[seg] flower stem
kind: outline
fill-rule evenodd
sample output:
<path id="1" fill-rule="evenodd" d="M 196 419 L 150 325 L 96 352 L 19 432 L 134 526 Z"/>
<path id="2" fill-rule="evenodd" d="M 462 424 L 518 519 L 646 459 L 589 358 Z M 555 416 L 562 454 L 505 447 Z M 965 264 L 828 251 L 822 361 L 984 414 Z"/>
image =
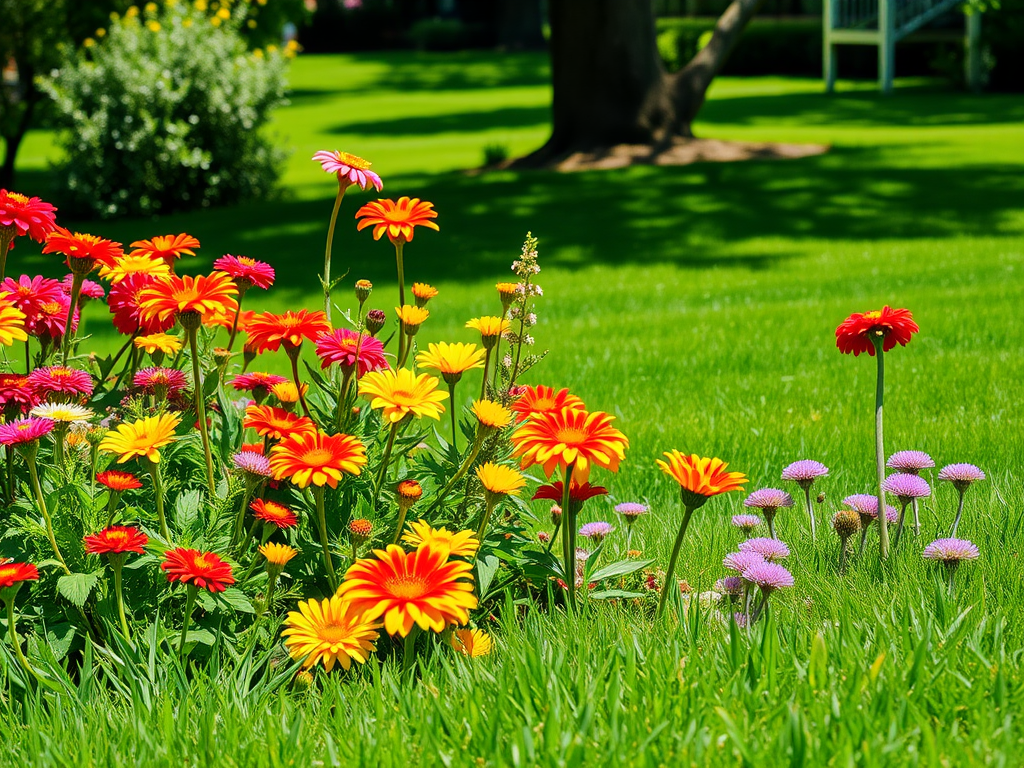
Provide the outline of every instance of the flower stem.
<path id="1" fill-rule="evenodd" d="M 247 480 L 241 504 L 236 517 L 230 547 L 236 546 L 243 532 L 245 516 L 252 494 L 252 484 Z"/>
<path id="2" fill-rule="evenodd" d="M 299 375 L 298 364 L 299 349 L 297 348 L 293 351 L 290 347 L 286 348 L 291 364 L 293 379 L 296 387 L 299 400 L 304 415 L 312 420 L 312 416 L 305 397 L 302 391 L 302 386 Z"/>
<path id="3" fill-rule="evenodd" d="M 905 514 L 908 504 L 902 503 L 898 520 L 897 527 L 893 541 L 893 547 L 898 546 L 901 538 L 904 527 Z"/>
<path id="4" fill-rule="evenodd" d="M 684 516 L 675 540 L 664 582 L 657 612 L 658 617 L 663 615 L 667 601 L 667 597 L 670 590 L 674 593 L 678 594 L 678 586 L 674 582 L 674 573 L 682 543 L 692 515 L 694 508 L 689 506 L 685 506 Z"/>
<path id="5" fill-rule="evenodd" d="M 204 391 L 198 353 L 197 332 L 197 327 L 188 327 L 188 336 L 192 362 L 193 376 L 194 398 L 204 453 L 207 483 L 211 501 L 216 495 L 212 455 L 207 421 Z"/>
<path id="6" fill-rule="evenodd" d="M 65 331 L 62 337 L 62 365 L 66 366 L 71 346 L 74 342 L 75 332 L 73 325 L 73 318 L 81 292 L 84 277 L 74 272 L 68 313 L 66 323 Z"/>
<path id="7" fill-rule="evenodd" d="M 393 241 L 395 247 L 396 255 L 397 275 L 399 291 L 399 310 L 405 306 L 404 291 L 404 240 Z M 405 327 L 404 322 L 400 315 L 399 320 L 399 348 L 398 359 L 403 361 L 406 341 Z"/>
<path id="8" fill-rule="evenodd" d="M 147 460 L 148 469 L 154 485 L 154 493 L 161 535 L 167 543 L 171 543 L 171 538 L 166 519 L 164 501 L 164 495 L 160 470 L 159 463 Z"/>
<path id="9" fill-rule="evenodd" d="M 42 681 L 39 675 L 29 663 L 21 649 L 20 641 L 17 635 L 16 628 L 16 622 L 14 610 L 14 597 L 12 596 L 6 600 L 7 606 L 8 626 L 11 643 L 15 650 L 15 654 L 19 663 L 25 671 L 31 675 L 36 681 L 41 683 Z"/>
<path id="10" fill-rule="evenodd" d="M 385 480 L 395 439 L 399 426 L 400 422 L 394 422 L 391 426 L 381 461 L 381 465 L 375 485 L 374 490 L 373 499 L 370 507 L 371 511 L 376 509 L 377 502 Z"/>
<path id="11" fill-rule="evenodd" d="M 575 530 L 575 513 L 571 503 L 571 484 L 576 462 L 570 462 L 565 469 L 563 476 L 562 520 L 563 524 L 562 540 L 563 558 L 563 573 L 565 580 L 569 608 L 572 612 L 576 612 L 575 579 L 575 544 L 573 534 Z"/>
<path id="12" fill-rule="evenodd" d="M 487 386 L 487 377 L 490 365 L 492 352 L 492 348 L 488 348 L 485 353 L 484 368 L 482 374 L 482 379 L 480 399 L 485 399 Z"/>
<path id="13" fill-rule="evenodd" d="M 952 537 L 956 536 L 957 529 L 961 519 L 964 507 L 965 489 L 959 489 L 959 499 L 957 511 L 950 535 Z"/>
<path id="14" fill-rule="evenodd" d="M 774 524 L 774 518 L 777 510 L 771 509 L 770 511 L 766 508 L 764 512 L 769 531 L 770 538 L 774 539 L 778 538 L 775 531 Z"/>
<path id="15" fill-rule="evenodd" d="M 239 296 L 227 345 L 227 350 L 230 351 L 232 347 L 237 334 L 238 326 L 242 304 L 243 294 L 240 294 Z"/>
<path id="16" fill-rule="evenodd" d="M 416 641 L 420 632 L 418 624 L 414 624 L 409 633 L 404 639 L 403 646 L 403 653 L 402 676 L 411 678 L 411 674 L 414 663 L 416 652 Z"/>
<path id="17" fill-rule="evenodd" d="M 452 447 L 457 454 L 457 418 L 454 394 L 455 396 L 456 381 L 448 382 L 450 414 L 452 430 Z"/>
<path id="18" fill-rule="evenodd" d="M 336 591 L 338 587 L 337 576 L 334 567 L 330 549 L 326 520 L 324 497 L 325 497 L 325 488 L 316 486 L 313 492 L 316 503 L 318 530 L 326 567 L 328 575 L 328 579 L 332 592 Z"/>
<path id="19" fill-rule="evenodd" d="M 334 204 L 328 229 L 325 253 L 325 263 L 323 276 L 324 298 L 324 310 L 329 323 L 331 319 L 331 303 L 330 299 L 331 283 L 331 258 L 334 233 L 339 210 L 348 185 L 340 183 Z"/>
<path id="20" fill-rule="evenodd" d="M 52 520 L 47 509 L 38 474 L 35 457 L 25 453 L 26 464 L 28 468 L 32 487 L 40 511 L 43 516 L 48 539 L 56 557 L 66 574 L 71 573 L 60 550 L 56 540 Z"/>
<path id="21" fill-rule="evenodd" d="M 487 528 L 494 508 L 499 498 L 488 493 L 485 502 L 485 509 L 479 526 L 477 532 L 477 539 L 482 548 Z"/>
<path id="22" fill-rule="evenodd" d="M 198 590 L 198 588 L 190 584 L 187 587 L 187 596 L 182 628 L 178 650 L 178 657 L 180 661 L 183 657 L 185 645 L 192 612 L 194 608 Z"/>
<path id="23" fill-rule="evenodd" d="M 451 490 L 465 475 L 478 455 L 483 444 L 484 434 L 483 430 L 479 429 L 475 440 L 471 450 L 456 473 L 438 494 L 434 501 L 428 509 L 426 515 L 429 516 L 442 503 L 444 499 Z"/>
<path id="24" fill-rule="evenodd" d="M 816 523 L 813 506 L 810 495 L 810 484 L 804 486 L 806 508 L 809 520 L 812 544 L 816 542 Z"/>
<path id="25" fill-rule="evenodd" d="M 880 536 L 880 557 L 883 561 L 889 557 L 889 544 L 888 525 L 886 515 L 885 497 L 882 486 L 885 476 L 885 459 L 883 439 L 884 364 L 883 339 L 872 336 L 871 340 L 874 346 L 877 360 L 877 375 L 875 417 L 875 429 L 877 484 L 878 517 Z"/>
<path id="26" fill-rule="evenodd" d="M 123 634 L 126 640 L 131 641 L 130 631 L 124 608 L 122 584 L 122 561 L 123 555 L 115 554 L 110 554 L 109 560 L 114 577 L 114 582 L 115 594 L 118 612 Z"/>
<path id="27" fill-rule="evenodd" d="M 920 527 L 919 502 L 916 498 L 912 500 L 911 505 L 913 516 L 913 529 L 915 538 L 920 536 Z"/>
<path id="28" fill-rule="evenodd" d="M 841 540 L 841 546 L 838 567 L 840 575 L 845 574 L 848 555 L 848 548 L 849 537 L 843 537 Z"/>
<path id="29" fill-rule="evenodd" d="M 404 527 L 407 514 L 409 508 L 403 504 L 399 504 L 399 515 L 394 535 L 391 544 L 398 544 Z"/>

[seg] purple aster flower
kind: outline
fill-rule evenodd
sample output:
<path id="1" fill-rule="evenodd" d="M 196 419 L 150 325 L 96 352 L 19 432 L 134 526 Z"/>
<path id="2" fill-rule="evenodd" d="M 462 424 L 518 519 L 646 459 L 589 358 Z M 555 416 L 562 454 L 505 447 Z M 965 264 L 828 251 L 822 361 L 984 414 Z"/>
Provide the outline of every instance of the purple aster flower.
<path id="1" fill-rule="evenodd" d="M 778 589 L 794 586 L 795 581 L 789 570 L 776 563 L 763 561 L 751 565 L 742 572 L 742 577 L 746 580 L 757 585 L 765 596 Z"/>
<path id="2" fill-rule="evenodd" d="M 616 529 L 610 524 L 603 521 L 597 521 L 583 525 L 579 530 L 579 535 L 593 541 L 595 545 L 599 544 Z"/>
<path id="3" fill-rule="evenodd" d="M 755 515 L 741 514 L 733 516 L 731 522 L 733 526 L 739 528 L 743 533 L 747 535 L 762 524 L 762 519 Z"/>
<path id="4" fill-rule="evenodd" d="M 938 473 L 938 479 L 951 482 L 959 490 L 964 490 L 974 482 L 981 481 L 986 479 L 986 475 L 981 469 L 974 465 L 965 463 L 945 465 Z"/>
<path id="5" fill-rule="evenodd" d="M 844 498 L 843 503 L 855 510 L 861 517 L 862 522 L 866 525 L 872 521 L 877 520 L 878 516 L 878 502 L 877 497 L 866 494 L 855 494 Z M 898 511 L 892 505 L 886 504 L 886 517 L 888 522 L 896 522 L 899 515 Z"/>
<path id="6" fill-rule="evenodd" d="M 946 564 L 955 564 L 965 560 L 976 560 L 980 555 L 978 547 L 968 540 L 953 538 L 943 538 L 934 541 L 925 547 L 922 554 L 923 558 L 942 562 Z"/>
<path id="7" fill-rule="evenodd" d="M 906 450 L 895 453 L 889 457 L 886 466 L 891 469 L 904 473 L 917 475 L 922 469 L 933 468 L 935 464 L 932 458 L 925 452 L 914 450 Z"/>
<path id="8" fill-rule="evenodd" d="M 750 566 L 757 563 L 766 562 L 763 556 L 756 552 L 748 551 L 741 551 L 728 554 L 723 560 L 724 567 L 742 574 L 745 569 Z"/>
<path id="9" fill-rule="evenodd" d="M 764 488 L 752 492 L 743 502 L 744 506 L 749 508 L 768 509 L 776 510 L 785 507 L 791 507 L 795 504 L 790 494 L 782 490 L 770 488 Z"/>
<path id="10" fill-rule="evenodd" d="M 721 594 L 732 596 L 737 596 L 743 594 L 744 584 L 742 578 L 735 576 L 729 576 L 718 580 L 715 585 L 715 590 Z"/>
<path id="11" fill-rule="evenodd" d="M 928 496 L 932 493 L 929 484 L 922 478 L 914 474 L 906 473 L 897 473 L 889 476 L 882 482 L 882 488 L 885 492 L 897 497 L 903 505 L 907 505 L 911 500 Z"/>
<path id="12" fill-rule="evenodd" d="M 649 510 L 648 506 L 641 503 L 633 502 L 626 502 L 618 504 L 614 507 L 614 511 L 626 518 L 627 524 L 631 524 L 640 516 L 646 514 Z"/>
<path id="13" fill-rule="evenodd" d="M 812 460 L 801 460 L 792 463 L 783 470 L 781 477 L 784 480 L 797 482 L 802 487 L 809 487 L 817 478 L 829 475 L 829 470 L 825 465 L 820 462 Z"/>
<path id="14" fill-rule="evenodd" d="M 790 551 L 787 545 L 783 542 L 777 539 L 761 537 L 762 538 L 752 538 L 740 543 L 738 548 L 742 552 L 754 552 L 762 556 L 765 561 L 772 562 L 785 558 L 790 555 Z"/>
<path id="15" fill-rule="evenodd" d="M 252 479 L 256 479 L 269 478 L 271 474 L 269 458 L 262 454 L 249 451 L 244 451 L 234 454 L 233 459 L 235 467 L 240 470 Z"/>

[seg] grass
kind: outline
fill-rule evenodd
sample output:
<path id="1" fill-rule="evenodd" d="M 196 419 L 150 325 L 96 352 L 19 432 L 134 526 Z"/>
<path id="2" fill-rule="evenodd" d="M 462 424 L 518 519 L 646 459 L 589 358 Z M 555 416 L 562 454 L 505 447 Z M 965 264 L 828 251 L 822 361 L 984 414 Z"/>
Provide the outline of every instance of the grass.
<path id="1" fill-rule="evenodd" d="M 149 703 L 88 690 L 42 706 L 1 705 L 0 751 L 5 763 L 46 766 L 341 765 L 375 762 L 381 765 L 1013 765 L 1023 737 L 1014 715 L 1024 700 L 1021 556 L 1024 359 L 1019 307 L 1024 299 L 1024 106 L 1007 96 L 969 96 L 906 80 L 889 99 L 851 82 L 829 98 L 815 82 L 781 78 L 719 79 L 696 132 L 721 138 L 829 143 L 829 154 L 801 160 L 567 174 L 502 172 L 472 177 L 457 170 L 480 164 L 484 146 L 502 142 L 516 155 L 544 141 L 549 94 L 545 64 L 535 56 L 389 54 L 380 56 L 301 57 L 294 66 L 294 97 L 276 125 L 296 149 L 286 173 L 284 199 L 147 221 L 82 224 L 122 240 L 185 229 L 202 240 L 202 267 L 222 252 L 245 253 L 277 264 L 280 284 L 262 302 L 267 309 L 314 305 L 333 184 L 307 159 L 318 148 L 343 148 L 373 159 L 390 195 L 422 196 L 437 205 L 441 233 L 422 232 L 407 249 L 407 276 L 441 288 L 419 340 L 473 340 L 464 320 L 494 310 L 493 283 L 505 277 L 527 229 L 541 238 L 539 347 L 551 349 L 533 379 L 574 389 L 591 407 L 615 413 L 632 446 L 618 476 L 602 475 L 613 495 L 584 509 L 585 520 L 610 519 L 612 502 L 647 498 L 654 512 L 639 523 L 633 544 L 664 564 L 679 515 L 674 489 L 653 465 L 661 451 L 673 448 L 722 457 L 751 477 L 752 486 L 777 485 L 780 469 L 794 458 L 819 458 L 832 468 L 819 514 L 823 523 L 845 494 L 869 490 L 873 464 L 872 422 L 873 360 L 839 355 L 832 330 L 848 313 L 888 303 L 912 308 L 923 331 L 909 346 L 888 355 L 887 447 L 927 449 L 940 464 L 966 460 L 984 467 L 990 479 L 971 493 L 961 532 L 981 547 L 982 560 L 961 570 L 951 599 L 919 557 L 922 542 L 910 539 L 884 571 L 868 556 L 841 578 L 833 567 L 836 545 L 827 528 L 814 548 L 797 511 L 781 520 L 797 583 L 748 639 L 692 609 L 686 621 L 659 626 L 622 606 L 592 606 L 584 623 L 503 605 L 495 656 L 467 665 L 435 655 L 412 690 L 401 689 L 391 662 L 327 684 L 322 695 L 247 694 L 227 670 L 218 679 L 157 686 Z M 739 494 L 701 509 L 685 544 L 678 574 L 698 590 L 709 589 L 736 537 L 726 523 L 743 498 Z M 373 305 L 390 309 L 395 293 L 391 249 L 344 224 L 359 201 L 346 200 L 335 248 L 335 267 L 375 281 Z M 955 493 L 938 486 L 922 510 L 924 542 L 950 524 Z M 21 190 L 43 186 L 50 138 L 40 133 L 26 142 Z M 19 246 L 10 262 L 36 271 L 44 262 Z M 102 348 L 117 342 L 92 316 L 88 326 Z"/>

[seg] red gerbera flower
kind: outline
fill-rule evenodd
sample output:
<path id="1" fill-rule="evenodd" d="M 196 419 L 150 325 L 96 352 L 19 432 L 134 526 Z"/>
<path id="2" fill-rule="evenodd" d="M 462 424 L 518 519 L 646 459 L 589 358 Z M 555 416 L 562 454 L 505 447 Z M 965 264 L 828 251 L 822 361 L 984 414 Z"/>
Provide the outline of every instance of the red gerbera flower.
<path id="1" fill-rule="evenodd" d="M 98 265 L 110 267 L 123 255 L 122 244 L 93 235 L 73 232 L 57 225 L 48 235 L 42 252 L 46 254 L 53 253 L 60 253 L 66 256 L 66 264 L 72 271 L 82 275 L 86 274 Z"/>
<path id="2" fill-rule="evenodd" d="M 86 552 L 90 554 L 119 554 L 130 552 L 142 554 L 148 542 L 148 536 L 134 527 L 118 526 L 111 526 L 97 533 L 85 536 L 84 540 Z"/>
<path id="3" fill-rule="evenodd" d="M 508 407 L 515 413 L 518 422 L 524 421 L 531 416 L 542 413 L 557 412 L 566 407 L 581 410 L 585 409 L 584 402 L 566 388 L 560 390 L 556 392 L 553 388 L 542 385 L 524 387 L 522 391 L 518 393 L 515 401 Z"/>
<path id="4" fill-rule="evenodd" d="M 119 332 L 125 335 L 131 335 L 141 330 L 146 334 L 162 333 L 170 329 L 174 324 L 174 317 L 160 318 L 155 316 L 142 319 L 139 303 L 142 291 L 156 284 L 156 278 L 143 274 L 133 274 L 111 286 L 108 305 L 113 316 L 112 321 Z"/>
<path id="5" fill-rule="evenodd" d="M 251 392 L 255 395 L 259 394 L 265 397 L 273 386 L 288 381 L 285 377 L 273 374 L 262 372 L 253 372 L 235 376 L 230 383 L 237 391 L 247 391 Z"/>
<path id="6" fill-rule="evenodd" d="M 169 266 L 173 268 L 174 261 L 184 255 L 195 256 L 193 249 L 201 246 L 197 238 L 184 233 L 176 235 L 168 235 L 156 236 L 151 239 L 132 242 L 130 247 L 134 249 L 129 256 L 148 256 L 152 258 L 162 259 Z"/>
<path id="7" fill-rule="evenodd" d="M 176 548 L 167 551 L 161 567 L 165 572 L 169 582 L 178 581 L 186 585 L 191 584 L 214 593 L 225 591 L 226 587 L 235 583 L 231 566 L 220 558 L 217 554 L 186 548 Z"/>
<path id="8" fill-rule="evenodd" d="M 243 443 L 240 448 L 240 452 L 250 452 L 260 454 L 264 454 L 264 446 L 262 442 L 258 442 L 256 443 Z"/>
<path id="9" fill-rule="evenodd" d="M 79 395 L 90 396 L 93 391 L 92 377 L 86 371 L 60 366 L 49 366 L 36 369 L 29 374 L 28 381 L 35 391 L 43 395 L 55 394 L 66 395 Z"/>
<path id="10" fill-rule="evenodd" d="M 250 504 L 250 508 L 257 519 L 274 525 L 280 529 L 287 529 L 297 525 L 298 521 L 296 514 L 288 507 L 279 503 L 262 499 L 257 499 Z"/>
<path id="11" fill-rule="evenodd" d="M 123 492 L 129 490 L 138 489 L 142 487 L 142 483 L 131 473 L 113 470 L 101 472 L 96 474 L 96 481 L 115 492 Z"/>
<path id="12" fill-rule="evenodd" d="M 581 503 L 592 498 L 603 495 L 607 495 L 608 491 L 605 487 L 593 485 L 590 482 L 579 484 L 574 481 L 570 485 L 570 501 Z M 559 504 L 563 501 L 564 493 L 564 485 L 561 480 L 556 482 L 540 486 L 533 496 L 531 500 L 552 500 Z"/>
<path id="13" fill-rule="evenodd" d="M 0 408 L 6 409 L 7 405 L 17 406 L 20 411 L 27 411 L 39 403 L 40 399 L 30 384 L 27 376 L 18 374 L 6 373 L 0 375 Z"/>
<path id="14" fill-rule="evenodd" d="M 0 564 L 0 589 L 13 587 L 16 584 L 20 584 L 26 581 L 37 581 L 39 577 L 38 569 L 34 564 L 9 562 Z"/>
<path id="15" fill-rule="evenodd" d="M 885 305 L 881 310 L 851 314 L 836 330 L 837 346 L 842 353 L 858 355 L 864 351 L 872 357 L 875 353 L 875 344 L 871 339 L 881 339 L 883 352 L 887 352 L 898 344 L 905 346 L 919 329 L 908 309 L 893 309 Z"/>
<path id="16" fill-rule="evenodd" d="M 214 269 L 224 272 L 232 277 L 241 292 L 253 286 L 268 290 L 273 284 L 275 279 L 275 271 L 269 264 L 244 256 L 235 256 L 226 254 L 215 261 L 213 265 Z"/>
<path id="17" fill-rule="evenodd" d="M 10 238 L 27 235 L 36 242 L 43 242 L 46 237 L 55 227 L 55 207 L 37 197 L 30 197 L 0 188 L 0 232 L 7 228 Z M 0 239 L 5 236 L 0 233 Z"/>
<path id="18" fill-rule="evenodd" d="M 258 352 L 278 350 L 283 342 L 288 347 L 297 348 L 305 338 L 314 342 L 321 334 L 330 332 L 331 328 L 324 312 L 301 309 L 297 312 L 287 311 L 280 315 L 267 312 L 256 316 L 247 324 L 248 344 Z"/>

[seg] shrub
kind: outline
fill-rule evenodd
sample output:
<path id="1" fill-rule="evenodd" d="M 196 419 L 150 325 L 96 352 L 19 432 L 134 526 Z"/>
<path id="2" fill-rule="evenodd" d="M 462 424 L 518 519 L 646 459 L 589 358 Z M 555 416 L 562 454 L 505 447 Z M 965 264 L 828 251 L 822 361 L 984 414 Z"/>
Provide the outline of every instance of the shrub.
<path id="1" fill-rule="evenodd" d="M 145 214 L 228 203 L 269 194 L 279 174 L 284 152 L 274 146 L 265 130 L 273 108 L 283 102 L 287 56 L 292 52 L 248 50 L 238 28 L 244 17 L 242 5 L 233 17 L 225 7 L 210 16 L 201 2 L 191 5 L 172 3 L 160 10 L 151 2 L 141 14 L 134 6 L 121 18 L 114 15 L 107 33 L 67 59 L 63 67 L 42 85 L 54 100 L 57 124 L 66 129 L 61 140 L 64 155 L 59 167 L 60 182 L 69 198 L 61 202 L 68 208 L 106 217 Z"/>

